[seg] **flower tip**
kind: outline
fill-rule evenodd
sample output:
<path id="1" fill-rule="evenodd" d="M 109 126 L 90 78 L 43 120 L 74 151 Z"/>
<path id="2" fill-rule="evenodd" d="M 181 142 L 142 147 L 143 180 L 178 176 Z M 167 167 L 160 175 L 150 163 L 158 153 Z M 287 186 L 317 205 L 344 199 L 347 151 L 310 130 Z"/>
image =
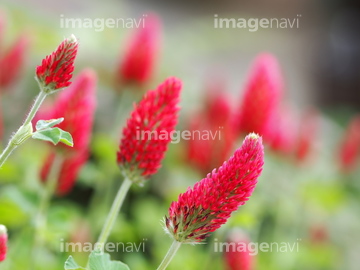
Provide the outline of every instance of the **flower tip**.
<path id="1" fill-rule="evenodd" d="M 71 34 L 69 38 L 67 38 L 67 41 L 70 43 L 78 43 L 78 41 L 74 34 Z"/>
<path id="2" fill-rule="evenodd" d="M 245 137 L 249 139 L 257 140 L 262 137 L 260 136 L 256 133 L 252 132 L 253 133 L 250 133 Z"/>
<path id="3" fill-rule="evenodd" d="M 180 88 L 178 89 L 182 88 L 182 82 L 179 78 L 175 77 L 169 77 L 166 81 L 166 83 L 171 84 L 176 88 Z"/>

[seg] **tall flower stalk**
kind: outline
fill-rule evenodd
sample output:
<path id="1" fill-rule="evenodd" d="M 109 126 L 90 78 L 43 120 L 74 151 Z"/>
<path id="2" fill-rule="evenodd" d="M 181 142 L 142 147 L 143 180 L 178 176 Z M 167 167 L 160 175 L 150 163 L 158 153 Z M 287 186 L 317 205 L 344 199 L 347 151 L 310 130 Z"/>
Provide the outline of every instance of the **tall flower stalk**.
<path id="1" fill-rule="evenodd" d="M 40 92 L 36 98 L 24 122 L 11 138 L 7 146 L 0 155 L 0 168 L 6 160 L 15 149 L 21 144 L 34 134 L 32 124 L 31 122 L 46 97 L 51 94 L 58 91 L 63 88 L 69 86 L 71 83 L 72 73 L 74 69 L 74 61 L 77 53 L 78 43 L 75 37 L 71 36 L 69 39 L 65 39 L 59 46 L 57 50 L 43 60 L 41 65 L 36 68 L 36 74 L 35 78 L 38 82 L 40 88 Z"/>
<path id="2" fill-rule="evenodd" d="M 226 223 L 231 214 L 247 201 L 251 195 L 256 185 L 258 177 L 261 174 L 264 161 L 264 156 L 262 138 L 251 132 L 244 140 L 242 145 L 227 162 L 224 162 L 222 166 L 208 174 L 207 176 L 184 193 L 179 195 L 178 201 L 172 202 L 169 209 L 167 218 L 165 216 L 165 231 L 172 237 L 174 241 L 169 251 L 157 270 L 165 270 L 181 244 L 185 243 L 192 244 L 203 242 L 206 237 Z"/>
<path id="3" fill-rule="evenodd" d="M 181 81 L 175 78 L 169 78 L 155 90 L 147 92 L 139 104 L 135 105 L 127 124 L 123 130 L 123 134 L 117 155 L 117 162 L 123 176 L 124 180 L 117 194 L 97 242 L 98 247 L 102 248 L 106 242 L 130 186 L 134 183 L 142 185 L 150 176 L 156 173 L 161 166 L 161 162 L 164 156 L 171 139 L 171 135 L 174 130 L 177 123 L 177 114 L 179 109 L 178 105 L 181 88 Z"/>

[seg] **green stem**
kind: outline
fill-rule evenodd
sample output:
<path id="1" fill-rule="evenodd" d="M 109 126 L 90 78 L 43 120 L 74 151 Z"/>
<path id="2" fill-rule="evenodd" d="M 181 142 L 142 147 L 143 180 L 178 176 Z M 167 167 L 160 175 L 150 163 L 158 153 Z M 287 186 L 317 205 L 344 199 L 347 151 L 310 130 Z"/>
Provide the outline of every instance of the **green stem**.
<path id="1" fill-rule="evenodd" d="M 12 137 L 9 142 L 5 149 L 3 151 L 0 156 L 0 168 L 15 149 L 27 139 L 32 135 L 32 124 L 31 122 L 38 110 L 40 106 L 46 97 L 48 95 L 44 92 L 42 91 L 41 90 L 39 94 L 36 98 L 33 105 L 24 122 Z"/>
<path id="2" fill-rule="evenodd" d="M 127 178 L 125 178 L 119 190 L 113 203 L 110 211 L 108 215 L 105 223 L 103 227 L 100 235 L 97 242 L 97 245 L 102 248 L 106 242 L 115 222 L 121 207 L 123 203 L 127 193 L 129 189 L 132 184 L 132 181 Z"/>
<path id="3" fill-rule="evenodd" d="M 47 224 L 46 216 L 50 205 L 51 199 L 55 192 L 57 186 L 59 173 L 60 173 L 61 167 L 63 160 L 63 158 L 58 155 L 56 155 L 52 164 L 51 169 L 46 182 L 45 187 L 41 195 L 39 206 L 36 216 L 35 223 L 35 248 L 41 246 L 43 239 L 42 233 L 45 232 Z"/>
<path id="4" fill-rule="evenodd" d="M 163 260 L 157 269 L 158 270 L 162 270 L 166 269 L 166 268 L 169 264 L 173 258 L 180 247 L 182 243 L 175 240 L 174 240 L 168 251 Z"/>
<path id="5" fill-rule="evenodd" d="M 30 123 L 36 114 L 44 100 L 48 94 L 43 91 L 40 91 L 40 92 L 36 98 L 31 109 L 28 114 L 24 122 L 24 126 Z"/>
<path id="6" fill-rule="evenodd" d="M 40 197 L 40 201 L 37 213 L 35 216 L 35 230 L 34 235 L 33 250 L 32 254 L 33 262 L 32 269 L 35 269 L 35 262 L 34 258 L 41 257 L 39 253 L 39 248 L 43 245 L 44 239 L 44 235 L 46 231 L 47 223 L 47 213 L 53 196 L 57 188 L 58 180 L 59 175 L 63 161 L 63 157 L 60 155 L 56 155 L 53 162 L 44 188 L 41 193 Z"/>

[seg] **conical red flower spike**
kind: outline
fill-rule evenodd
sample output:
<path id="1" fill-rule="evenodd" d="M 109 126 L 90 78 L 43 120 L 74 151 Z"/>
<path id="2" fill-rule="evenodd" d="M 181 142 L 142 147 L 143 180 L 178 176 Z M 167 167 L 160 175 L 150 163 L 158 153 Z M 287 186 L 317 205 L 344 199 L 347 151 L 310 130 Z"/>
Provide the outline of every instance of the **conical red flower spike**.
<path id="1" fill-rule="evenodd" d="M 129 41 L 122 60 L 118 68 L 118 80 L 122 85 L 132 83 L 142 85 L 148 81 L 152 76 L 159 49 L 161 26 L 159 18 L 154 15 L 149 15 L 144 19 L 144 24 L 138 28 Z"/>
<path id="2" fill-rule="evenodd" d="M 36 68 L 36 78 L 43 91 L 50 93 L 59 89 L 69 86 L 71 83 L 72 73 L 74 70 L 74 63 L 77 53 L 78 47 L 78 43 L 74 35 L 69 38 L 64 40 L 54 52 L 50 55 L 46 56 L 46 58 L 42 60 L 42 64 Z"/>
<path id="3" fill-rule="evenodd" d="M 160 168 L 163 157 L 171 140 L 171 135 L 174 130 L 177 123 L 177 118 L 179 98 L 182 85 L 181 80 L 174 78 L 169 78 L 155 90 L 147 92 L 142 100 L 135 106 L 126 126 L 123 130 L 123 136 L 120 143 L 119 150 L 117 154 L 117 162 L 123 172 L 130 180 L 140 183 L 153 174 Z"/>
<path id="4" fill-rule="evenodd" d="M 254 132 L 264 136 L 264 140 L 266 140 L 271 129 L 269 122 L 273 116 L 279 105 L 283 92 L 283 83 L 280 68 L 277 59 L 270 54 L 264 54 L 259 55 L 255 60 L 248 79 L 241 105 L 239 109 L 238 126 L 239 130 L 245 133 Z"/>
<path id="5" fill-rule="evenodd" d="M 4 261 L 6 259 L 7 249 L 7 240 L 8 242 L 7 230 L 5 226 L 0 224 L 0 262 Z"/>
<path id="6" fill-rule="evenodd" d="M 242 145 L 229 160 L 216 170 L 215 169 L 193 187 L 188 189 L 185 193 L 179 195 L 178 201 L 172 203 L 169 209 L 168 215 L 165 219 L 166 231 L 177 241 L 183 243 L 195 243 L 203 241 L 212 232 L 216 230 L 227 221 L 232 212 L 236 210 L 248 200 L 254 189 L 258 178 L 262 171 L 264 160 L 264 156 L 262 138 L 253 133 L 246 136 Z"/>

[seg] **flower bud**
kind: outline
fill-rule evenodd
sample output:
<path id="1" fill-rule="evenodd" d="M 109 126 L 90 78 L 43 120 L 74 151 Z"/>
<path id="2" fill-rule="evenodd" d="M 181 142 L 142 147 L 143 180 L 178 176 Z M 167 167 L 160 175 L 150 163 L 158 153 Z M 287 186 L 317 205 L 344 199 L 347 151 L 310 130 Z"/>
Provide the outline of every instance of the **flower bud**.
<path id="1" fill-rule="evenodd" d="M 72 73 L 74 69 L 74 61 L 76 57 L 78 48 L 78 44 L 77 40 L 73 34 L 70 38 L 64 40 L 54 52 L 50 55 L 46 56 L 46 58 L 42 60 L 42 64 L 36 68 L 36 78 L 42 90 L 49 94 L 55 91 L 68 86 L 71 84 Z"/>

